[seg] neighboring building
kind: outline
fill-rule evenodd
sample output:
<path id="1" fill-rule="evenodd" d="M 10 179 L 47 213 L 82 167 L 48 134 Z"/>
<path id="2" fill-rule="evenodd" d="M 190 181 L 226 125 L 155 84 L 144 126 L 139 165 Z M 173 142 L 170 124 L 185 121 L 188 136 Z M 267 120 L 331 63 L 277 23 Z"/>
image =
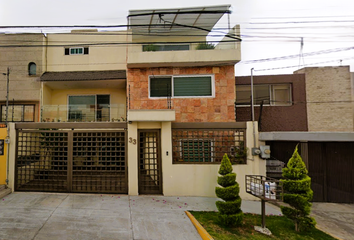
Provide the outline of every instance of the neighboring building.
<path id="1" fill-rule="evenodd" d="M 339 66 L 337 67 L 307 67 L 297 71 L 295 73 L 305 74 L 306 82 L 306 94 L 308 126 L 308 131 L 348 132 L 354 132 L 354 82 L 354 73 L 350 73 L 349 66 Z"/>
<path id="2" fill-rule="evenodd" d="M 353 189 L 354 175 L 352 171 L 354 163 L 351 151 L 354 146 L 354 133 L 353 129 L 354 113 L 354 100 L 353 75 L 350 71 L 348 65 L 338 67 L 316 67 L 306 68 L 296 71 L 293 76 L 304 79 L 306 88 L 301 80 L 302 87 L 297 94 L 295 86 L 292 92 L 293 96 L 301 94 L 302 100 L 293 100 L 295 105 L 299 101 L 302 111 L 298 109 L 299 113 L 290 106 L 284 112 L 280 115 L 275 112 L 267 118 L 262 118 L 262 131 L 259 137 L 261 141 L 265 141 L 271 147 L 271 161 L 268 161 L 267 176 L 281 177 L 281 168 L 284 164 L 275 165 L 279 159 L 286 164 L 293 153 L 295 145 L 299 144 L 299 150 L 304 161 L 307 165 L 312 182 L 312 188 L 314 192 L 314 201 L 339 202 L 354 203 Z M 298 129 L 277 128 L 279 119 L 288 120 L 288 116 L 296 120 L 304 122 L 303 116 L 307 116 L 308 132 Z M 260 80 L 269 79 L 262 83 L 275 84 L 274 78 L 280 78 L 279 82 L 284 82 L 291 79 L 291 75 L 261 77 L 255 78 L 258 84 Z M 263 125 L 264 122 L 274 123 L 275 127 Z M 306 108 L 307 114 L 302 113 Z M 306 106 L 303 106 L 302 102 L 306 102 Z M 303 90 L 306 90 L 306 99 Z M 264 114 L 268 110 L 263 110 Z"/>
<path id="3" fill-rule="evenodd" d="M 8 122 L 36 122 L 40 119 L 39 115 L 40 91 L 41 87 L 39 79 L 45 68 L 45 45 L 46 43 L 44 34 L 0 34 L 0 73 L 2 73 L 0 79 L 0 92 L 1 118 L 0 122 L 5 122 L 6 118 L 6 106 L 7 84 L 7 76 L 2 74 L 7 74 L 7 68 L 9 68 L 9 97 Z M 27 47 L 20 47 L 24 45 Z"/>
<path id="4" fill-rule="evenodd" d="M 278 131 L 308 131 L 306 97 L 306 87 L 305 74 L 292 74 L 290 75 L 275 75 L 253 76 L 254 88 L 254 119 L 259 122 L 259 131 L 263 132 Z M 236 121 L 252 121 L 251 100 L 251 76 L 245 76 L 243 77 L 236 77 Z"/>
<path id="5" fill-rule="evenodd" d="M 235 77 L 234 66 L 241 58 L 239 26 L 232 27 L 224 38 L 213 48 L 205 42 L 208 33 L 225 13 L 229 13 L 230 4 L 210 7 L 130 11 L 128 18 L 130 26 L 128 30 L 115 32 L 75 31 L 65 34 L 48 34 L 44 56 L 46 67 L 40 78 L 40 123 L 32 124 L 19 123 L 11 126 L 11 138 L 17 141 L 10 150 L 11 164 L 10 184 L 17 190 L 67 192 L 107 192 L 129 194 L 154 194 L 196 196 L 214 196 L 219 167 L 223 155 L 227 153 L 234 165 L 234 170 L 238 175 L 237 179 L 241 186 L 245 186 L 245 174 L 265 175 L 265 162 L 257 156 L 250 156 L 254 136 L 259 133 L 252 131 L 252 124 L 244 122 L 235 122 Z M 241 196 L 246 199 L 254 198 L 241 188 Z"/>

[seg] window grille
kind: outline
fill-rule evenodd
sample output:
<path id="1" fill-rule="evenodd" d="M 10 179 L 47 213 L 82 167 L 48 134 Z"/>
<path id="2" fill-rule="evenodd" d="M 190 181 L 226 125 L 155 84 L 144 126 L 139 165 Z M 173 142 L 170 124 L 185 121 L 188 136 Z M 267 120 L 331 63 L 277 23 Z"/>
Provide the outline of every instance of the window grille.
<path id="1" fill-rule="evenodd" d="M 173 163 L 220 163 L 225 153 L 227 154 L 232 163 L 236 163 L 245 164 L 247 156 L 247 149 L 245 145 L 245 129 L 172 129 L 172 136 L 173 158 Z"/>

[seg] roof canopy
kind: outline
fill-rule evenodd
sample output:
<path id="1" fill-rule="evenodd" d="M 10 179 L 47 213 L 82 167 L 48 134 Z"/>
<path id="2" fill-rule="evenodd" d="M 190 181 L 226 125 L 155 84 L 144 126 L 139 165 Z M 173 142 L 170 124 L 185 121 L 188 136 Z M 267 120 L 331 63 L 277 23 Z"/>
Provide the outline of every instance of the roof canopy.
<path id="1" fill-rule="evenodd" d="M 111 70 L 107 71 L 80 71 L 58 72 L 45 72 L 40 78 L 41 81 L 78 81 L 99 80 L 109 80 L 126 79 L 126 71 L 124 70 Z"/>
<path id="2" fill-rule="evenodd" d="M 229 9 L 232 5 L 219 5 L 217 6 L 210 6 L 187 8 L 144 10 L 130 10 L 128 16 L 130 28 L 134 33 L 145 34 L 162 34 L 166 33 L 171 34 L 182 33 L 195 33 L 197 29 L 198 33 L 207 35 L 214 26 L 225 13 L 231 13 Z"/>

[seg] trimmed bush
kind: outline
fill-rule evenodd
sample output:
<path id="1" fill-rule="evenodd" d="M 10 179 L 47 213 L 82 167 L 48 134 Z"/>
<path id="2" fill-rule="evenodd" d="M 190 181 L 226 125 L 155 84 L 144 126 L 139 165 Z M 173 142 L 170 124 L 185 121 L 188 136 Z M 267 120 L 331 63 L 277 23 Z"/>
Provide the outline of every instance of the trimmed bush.
<path id="1" fill-rule="evenodd" d="M 282 175 L 284 179 L 281 179 L 283 186 L 284 192 L 283 197 L 283 201 L 291 206 L 290 207 L 282 206 L 281 210 L 283 214 L 294 222 L 295 226 L 295 230 L 299 232 L 308 230 L 312 228 L 316 225 L 316 220 L 309 216 L 311 209 L 311 201 L 313 196 L 313 192 L 311 189 L 311 178 L 307 175 L 308 173 L 306 166 L 301 157 L 298 153 L 298 149 L 296 145 L 294 152 L 287 165 L 287 168 L 283 168 L 283 173 Z"/>
<path id="2" fill-rule="evenodd" d="M 216 205 L 221 215 L 222 214 L 232 214 L 236 212 L 240 209 L 242 200 L 240 199 L 242 198 L 239 198 L 234 201 L 227 201 L 229 202 L 222 201 L 218 201 L 217 200 Z"/>
<path id="3" fill-rule="evenodd" d="M 225 187 L 216 187 L 215 191 L 217 196 L 222 199 L 226 201 L 232 201 L 236 200 L 239 195 L 239 187 L 238 183 L 235 184 L 231 186 Z"/>
<path id="4" fill-rule="evenodd" d="M 234 184 L 236 180 L 236 173 L 231 173 L 227 174 L 223 176 L 218 176 L 217 184 L 218 183 L 220 185 L 225 187 L 234 185 Z"/>
<path id="5" fill-rule="evenodd" d="M 227 155 L 228 154 L 224 154 L 219 170 L 219 174 L 222 176 L 219 176 L 217 182 L 222 187 L 216 187 L 215 191 L 216 195 L 224 201 L 217 201 L 216 205 L 219 212 L 219 220 L 223 225 L 230 226 L 237 226 L 241 225 L 243 217 L 243 213 L 241 209 L 240 210 L 242 200 L 239 196 L 239 185 L 236 181 L 236 174 L 232 172 L 233 168 L 231 163 Z"/>

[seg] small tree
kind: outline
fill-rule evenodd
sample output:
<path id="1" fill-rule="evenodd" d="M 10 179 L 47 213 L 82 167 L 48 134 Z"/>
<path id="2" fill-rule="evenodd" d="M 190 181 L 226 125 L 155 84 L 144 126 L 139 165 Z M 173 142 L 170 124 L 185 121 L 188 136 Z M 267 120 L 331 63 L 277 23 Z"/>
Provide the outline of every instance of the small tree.
<path id="1" fill-rule="evenodd" d="M 311 209 L 311 201 L 313 196 L 313 192 L 311 189 L 311 179 L 308 175 L 307 176 L 308 172 L 304 163 L 301 157 L 298 152 L 298 148 L 296 145 L 294 152 L 287 165 L 287 167 L 283 169 L 282 173 L 283 179 L 282 180 L 284 192 L 283 199 L 284 202 L 289 204 L 290 207 L 281 206 L 281 210 L 283 214 L 294 222 L 296 231 L 305 231 L 315 226 L 316 222 L 314 218 L 310 217 L 309 216 Z"/>
<path id="2" fill-rule="evenodd" d="M 225 201 L 217 201 L 216 205 L 219 212 L 219 218 L 222 224 L 229 226 L 236 226 L 241 224 L 243 217 L 243 213 L 240 208 L 241 204 L 241 199 L 239 195 L 239 185 L 236 181 L 236 173 L 232 173 L 232 165 L 226 153 L 223 157 L 218 173 L 222 176 L 219 176 L 217 182 L 221 187 L 216 187 L 216 196 Z"/>

